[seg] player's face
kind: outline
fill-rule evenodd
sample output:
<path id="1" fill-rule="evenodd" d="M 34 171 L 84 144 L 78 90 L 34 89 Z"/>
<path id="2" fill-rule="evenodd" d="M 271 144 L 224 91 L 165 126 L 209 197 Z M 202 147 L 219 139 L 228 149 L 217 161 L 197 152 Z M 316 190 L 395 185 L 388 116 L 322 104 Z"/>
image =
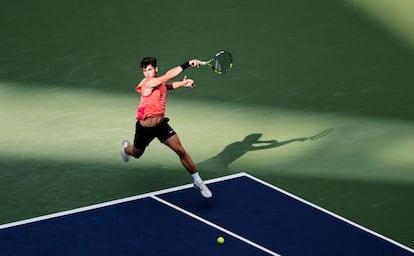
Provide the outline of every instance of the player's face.
<path id="1" fill-rule="evenodd" d="M 146 78 L 152 78 L 157 76 L 158 68 L 156 67 L 151 66 L 153 65 L 149 65 L 142 69 L 145 79 Z"/>

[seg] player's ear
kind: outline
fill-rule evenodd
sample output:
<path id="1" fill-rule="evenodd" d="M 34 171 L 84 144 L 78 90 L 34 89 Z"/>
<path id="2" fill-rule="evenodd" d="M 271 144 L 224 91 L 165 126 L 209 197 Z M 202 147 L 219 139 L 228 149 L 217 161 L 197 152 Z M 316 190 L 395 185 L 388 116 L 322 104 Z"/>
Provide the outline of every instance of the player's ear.
<path id="1" fill-rule="evenodd" d="M 155 70 L 158 74 L 158 67 L 159 66 L 155 67 Z"/>

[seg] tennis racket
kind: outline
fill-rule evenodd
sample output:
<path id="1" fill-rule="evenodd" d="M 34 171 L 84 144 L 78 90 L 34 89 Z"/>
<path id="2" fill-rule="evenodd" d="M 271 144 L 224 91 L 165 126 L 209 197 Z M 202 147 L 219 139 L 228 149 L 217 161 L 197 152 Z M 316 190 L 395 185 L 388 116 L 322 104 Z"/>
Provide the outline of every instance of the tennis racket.
<path id="1" fill-rule="evenodd" d="M 206 65 L 212 68 L 215 73 L 221 75 L 230 71 L 233 65 L 233 61 L 231 53 L 227 51 L 222 50 L 216 54 L 209 60 L 207 61 L 203 61 L 199 64 L 204 65 Z"/>

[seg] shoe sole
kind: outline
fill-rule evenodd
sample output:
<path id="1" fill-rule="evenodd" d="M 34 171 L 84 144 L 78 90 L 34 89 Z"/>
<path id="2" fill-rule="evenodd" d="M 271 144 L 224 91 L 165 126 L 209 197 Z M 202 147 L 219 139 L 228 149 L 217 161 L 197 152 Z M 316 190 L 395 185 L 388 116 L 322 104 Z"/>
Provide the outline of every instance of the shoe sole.
<path id="1" fill-rule="evenodd" d="M 121 151 L 121 159 L 125 162 L 129 162 L 130 158 L 130 156 L 126 153 L 124 149 L 125 149 L 124 143 L 125 144 L 127 145 L 125 146 L 129 146 L 130 145 L 129 141 L 124 141 L 120 144 L 122 145 L 121 148 L 120 153 Z"/>

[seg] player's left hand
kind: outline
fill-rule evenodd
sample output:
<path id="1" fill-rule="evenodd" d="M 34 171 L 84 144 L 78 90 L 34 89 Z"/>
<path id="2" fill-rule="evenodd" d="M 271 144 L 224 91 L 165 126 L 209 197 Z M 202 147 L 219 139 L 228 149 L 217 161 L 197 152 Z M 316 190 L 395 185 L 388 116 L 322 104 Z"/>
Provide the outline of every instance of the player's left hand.
<path id="1" fill-rule="evenodd" d="M 184 85 L 183 83 L 183 86 L 188 87 L 194 88 L 195 86 L 194 80 L 186 78 L 188 77 L 186 76 L 184 76 L 183 81 Z"/>

